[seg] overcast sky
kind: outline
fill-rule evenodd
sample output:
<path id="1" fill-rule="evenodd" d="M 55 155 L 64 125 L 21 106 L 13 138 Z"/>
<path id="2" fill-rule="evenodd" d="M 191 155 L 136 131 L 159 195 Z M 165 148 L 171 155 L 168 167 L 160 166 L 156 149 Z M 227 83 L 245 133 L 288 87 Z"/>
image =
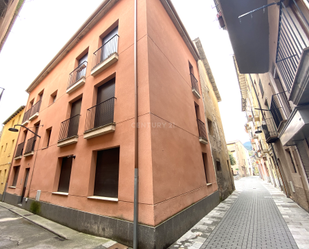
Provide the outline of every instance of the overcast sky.
<path id="1" fill-rule="evenodd" d="M 0 68 L 1 74 L 0 87 L 5 88 L 0 104 L 0 122 L 2 123 L 16 110 L 27 103 L 28 95 L 25 90 L 85 21 L 103 1 L 101 0 L 26 0 L 19 14 L 8 38 L 0 54 Z M 240 93 L 232 57 L 233 53 L 227 31 L 221 29 L 216 18 L 216 11 L 212 0 L 173 0 L 174 5 L 192 40 L 199 37 L 201 41 L 215 78 L 222 100 L 219 104 L 225 135 L 227 141 L 238 140 L 245 142 L 249 140 L 248 134 L 244 130 L 244 125 L 246 121 L 245 114 L 241 112 L 241 102 Z"/>

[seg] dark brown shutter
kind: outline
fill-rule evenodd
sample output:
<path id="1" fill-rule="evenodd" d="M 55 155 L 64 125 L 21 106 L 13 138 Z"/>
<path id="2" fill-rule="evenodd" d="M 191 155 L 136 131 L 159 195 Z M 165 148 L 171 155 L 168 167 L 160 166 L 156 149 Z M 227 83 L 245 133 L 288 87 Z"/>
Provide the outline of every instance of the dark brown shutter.
<path id="1" fill-rule="evenodd" d="M 95 179 L 94 195 L 97 196 L 111 197 L 118 198 L 118 189 L 119 167 L 119 147 L 111 149 L 99 151 L 97 153 L 97 161 Z"/>
<path id="2" fill-rule="evenodd" d="M 62 160 L 61 170 L 60 177 L 59 181 L 58 192 L 64 192 L 68 193 L 69 189 L 70 179 L 72 163 L 72 157 L 69 158 L 65 157 Z"/>

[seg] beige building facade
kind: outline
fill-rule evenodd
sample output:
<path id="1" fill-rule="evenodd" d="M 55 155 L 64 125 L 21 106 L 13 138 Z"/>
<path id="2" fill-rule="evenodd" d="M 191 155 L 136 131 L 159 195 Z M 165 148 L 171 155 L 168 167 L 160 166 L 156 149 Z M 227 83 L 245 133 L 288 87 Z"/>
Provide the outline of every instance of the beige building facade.
<path id="1" fill-rule="evenodd" d="M 251 176 L 252 176 L 254 171 L 251 162 L 248 151 L 240 141 L 232 141 L 227 143 L 227 146 L 228 150 L 233 156 L 237 164 L 233 165 L 232 164 L 233 175 L 238 175 L 242 177 Z"/>
<path id="2" fill-rule="evenodd" d="M 22 122 L 24 111 L 25 106 L 22 106 L 16 110 L 13 114 L 4 121 L 1 134 L 0 143 L 0 200 L 2 200 L 3 193 L 6 185 L 12 160 L 14 156 L 15 148 L 19 134 L 10 132 L 8 129 L 14 127 L 14 125 L 19 124 Z"/>
<path id="3" fill-rule="evenodd" d="M 219 108 L 218 103 L 222 100 L 209 64 L 201 43 L 202 42 L 198 38 L 193 41 L 198 51 L 200 56 L 200 60 L 198 62 L 198 66 L 202 91 L 206 121 L 206 123 L 211 150 L 213 162 L 215 169 L 217 182 L 221 200 L 226 198 L 235 190 L 234 181 L 232 170 L 229 160 L 228 150 L 226 146 L 226 142 L 223 127 Z"/>

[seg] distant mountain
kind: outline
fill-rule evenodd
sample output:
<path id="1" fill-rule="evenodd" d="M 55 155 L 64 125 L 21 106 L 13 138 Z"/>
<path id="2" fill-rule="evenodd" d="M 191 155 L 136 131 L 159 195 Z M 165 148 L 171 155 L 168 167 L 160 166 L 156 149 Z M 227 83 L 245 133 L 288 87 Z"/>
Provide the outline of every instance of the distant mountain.
<path id="1" fill-rule="evenodd" d="M 243 144 L 245 148 L 249 151 L 252 151 L 252 146 L 250 142 L 248 142 L 250 141 L 246 142 Z"/>

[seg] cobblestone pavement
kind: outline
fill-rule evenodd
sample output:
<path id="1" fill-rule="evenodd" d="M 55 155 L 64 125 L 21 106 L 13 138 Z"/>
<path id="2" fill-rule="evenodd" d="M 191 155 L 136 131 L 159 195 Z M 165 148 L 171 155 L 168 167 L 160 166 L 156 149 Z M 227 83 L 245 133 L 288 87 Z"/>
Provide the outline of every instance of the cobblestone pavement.
<path id="1" fill-rule="evenodd" d="M 183 236 L 169 248 L 173 249 L 178 248 L 188 249 L 221 248 L 297 248 L 309 248 L 309 214 L 290 199 L 286 198 L 282 192 L 271 185 L 263 182 L 259 177 L 248 177 L 235 181 L 236 191 L 207 215 L 202 219 Z"/>

